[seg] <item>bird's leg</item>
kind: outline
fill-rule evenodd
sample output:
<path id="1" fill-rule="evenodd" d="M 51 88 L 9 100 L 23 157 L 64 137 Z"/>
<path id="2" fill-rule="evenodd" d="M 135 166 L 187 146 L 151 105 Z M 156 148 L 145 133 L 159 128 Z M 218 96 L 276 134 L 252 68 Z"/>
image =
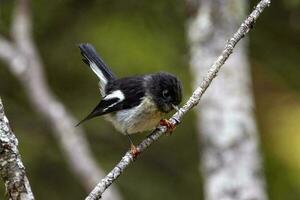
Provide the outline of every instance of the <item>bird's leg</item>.
<path id="1" fill-rule="evenodd" d="M 135 158 L 140 154 L 138 153 L 140 153 L 136 146 L 134 145 L 132 140 L 130 136 L 127 132 L 127 130 L 125 133 L 127 136 L 130 142 L 131 146 L 131 153 L 134 159 Z"/>
<path id="2" fill-rule="evenodd" d="M 159 123 L 159 125 L 164 126 L 167 128 L 167 132 L 170 136 L 175 129 L 177 127 L 167 119 L 161 119 Z"/>

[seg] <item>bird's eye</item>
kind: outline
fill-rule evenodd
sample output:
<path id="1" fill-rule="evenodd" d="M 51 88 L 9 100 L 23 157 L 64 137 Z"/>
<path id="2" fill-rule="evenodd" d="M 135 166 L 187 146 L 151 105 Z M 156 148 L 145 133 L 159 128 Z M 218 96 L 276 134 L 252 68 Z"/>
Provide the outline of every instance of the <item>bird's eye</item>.
<path id="1" fill-rule="evenodd" d="M 167 90 L 163 90 L 162 95 L 164 98 L 168 98 L 170 95 L 169 91 Z"/>

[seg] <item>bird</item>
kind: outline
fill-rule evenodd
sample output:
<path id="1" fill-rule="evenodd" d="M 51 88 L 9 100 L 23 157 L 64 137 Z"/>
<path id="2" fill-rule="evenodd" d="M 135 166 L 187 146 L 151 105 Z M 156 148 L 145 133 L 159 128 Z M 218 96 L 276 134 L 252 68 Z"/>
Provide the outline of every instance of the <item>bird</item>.
<path id="1" fill-rule="evenodd" d="M 181 102 L 182 98 L 182 85 L 180 80 L 173 74 L 165 72 L 159 72 L 150 74 L 129 76 L 130 77 L 117 78 L 108 66 L 102 59 L 91 44 L 87 43 L 78 44 L 82 57 L 82 61 L 89 66 L 91 70 L 95 73 L 99 80 L 99 86 L 101 97 L 100 101 L 92 111 L 82 120 L 75 126 L 77 126 L 88 120 L 102 115 L 106 120 L 110 121 L 117 130 L 128 137 L 131 147 L 131 154 L 135 157 L 140 153 L 132 141 L 130 134 L 142 132 L 155 129 L 159 125 L 166 126 L 171 132 L 174 127 L 167 119 L 162 119 L 163 116 L 173 110 L 178 110 L 178 106 Z"/>

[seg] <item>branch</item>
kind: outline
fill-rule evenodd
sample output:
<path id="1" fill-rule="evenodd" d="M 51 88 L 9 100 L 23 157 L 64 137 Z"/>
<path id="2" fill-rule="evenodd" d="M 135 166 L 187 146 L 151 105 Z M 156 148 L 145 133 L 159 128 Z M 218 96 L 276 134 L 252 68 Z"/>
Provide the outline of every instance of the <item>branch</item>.
<path id="1" fill-rule="evenodd" d="M 14 47 L 13 48 L 13 44 L 8 41 L 0 35 L 0 58 L 8 62 L 11 60 L 13 60 L 14 55 L 16 55 L 16 51 Z"/>
<path id="2" fill-rule="evenodd" d="M 28 180 L 25 172 L 25 168 L 21 160 L 21 158 L 17 148 L 18 141 L 11 129 L 9 125 L 9 122 L 4 112 L 4 107 L 0 98 L 0 174 L 2 178 L 5 183 L 5 185 L 9 200 L 35 200 Z"/>
<path id="3" fill-rule="evenodd" d="M 70 114 L 64 106 L 55 96 L 49 87 L 44 74 L 44 66 L 33 39 L 31 27 L 32 27 L 31 13 L 29 4 L 31 0 L 18 0 L 16 6 L 14 13 L 11 32 L 13 42 L 10 42 L 0 36 L 0 59 L 6 62 L 8 67 L 20 82 L 28 96 L 32 105 L 45 119 L 50 125 L 53 130 L 53 133 L 60 145 L 66 157 L 70 168 L 79 179 L 84 188 L 88 191 L 93 187 L 104 174 L 103 170 L 98 166 L 90 150 L 89 145 L 82 128 L 73 126 L 75 125 L 77 120 Z M 107 200 L 120 200 L 121 198 L 116 188 L 111 188 L 111 191 L 105 196 Z"/>
<path id="4" fill-rule="evenodd" d="M 213 79 L 215 78 L 221 67 L 232 53 L 235 46 L 250 30 L 253 26 L 256 21 L 265 8 L 270 5 L 270 0 L 261 0 L 253 11 L 241 25 L 237 31 L 228 41 L 224 49 L 221 54 L 210 68 L 210 69 L 202 82 L 198 88 L 194 92 L 190 98 L 183 107 L 170 118 L 170 120 L 174 126 L 178 125 L 185 114 L 195 106 L 198 104 L 203 94 L 209 86 Z M 134 160 L 129 150 L 121 160 L 106 177 L 103 178 L 93 190 L 85 200 L 93 200 L 100 199 L 103 193 L 121 174 Z M 147 149 L 150 145 L 161 137 L 166 131 L 165 127 L 160 126 L 155 130 L 143 141 L 137 146 L 140 153 Z"/>

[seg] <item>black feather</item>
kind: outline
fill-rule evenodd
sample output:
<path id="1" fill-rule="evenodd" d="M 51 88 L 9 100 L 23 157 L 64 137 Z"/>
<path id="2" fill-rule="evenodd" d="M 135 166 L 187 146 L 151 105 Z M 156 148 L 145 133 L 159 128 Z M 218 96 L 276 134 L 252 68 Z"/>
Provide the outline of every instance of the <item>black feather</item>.
<path id="1" fill-rule="evenodd" d="M 104 62 L 98 54 L 95 49 L 91 44 L 85 43 L 87 44 L 79 44 L 79 48 L 81 52 L 81 53 L 84 58 L 82 59 L 84 63 L 85 63 L 88 65 L 90 64 L 89 61 L 95 63 L 99 69 L 100 69 L 107 80 L 115 80 L 116 78 L 116 77 L 106 64 Z"/>
<path id="2" fill-rule="evenodd" d="M 166 104 L 173 105 L 179 105 L 182 99 L 182 88 L 180 80 L 175 76 L 171 74 L 164 72 L 159 72 L 161 73 L 152 74 L 150 75 L 151 79 L 148 80 L 147 87 L 150 92 L 149 92 L 156 103 L 156 104 L 160 110 L 164 111 L 164 108 Z M 162 94 L 164 90 L 168 90 L 169 94 L 170 94 L 168 99 L 164 98 Z M 165 111 L 169 112 L 169 109 Z"/>
<path id="3" fill-rule="evenodd" d="M 115 80 L 116 81 L 110 82 L 108 83 L 106 87 L 106 93 L 108 94 L 114 92 L 112 91 L 121 90 L 125 97 L 124 101 L 122 101 L 122 109 L 127 109 L 132 108 L 140 104 L 140 103 L 145 95 L 146 90 L 144 86 L 144 76 L 133 76 L 131 77 L 127 77 Z"/>
<path id="4" fill-rule="evenodd" d="M 116 104 L 115 106 L 109 107 L 120 100 L 118 98 L 114 98 L 112 99 L 106 100 L 104 99 L 101 101 L 99 103 L 92 111 L 91 113 L 77 124 L 76 126 L 78 126 L 82 123 L 86 121 L 95 117 L 99 116 L 115 111 L 119 110 L 121 105 Z"/>
<path id="5" fill-rule="evenodd" d="M 77 126 L 86 121 L 95 117 L 114 112 L 121 110 L 128 109 L 132 108 L 140 104 L 145 94 L 145 89 L 143 85 L 143 76 L 134 76 L 136 77 L 131 77 L 118 79 L 114 81 L 109 82 L 106 87 L 106 94 L 110 94 L 114 92 L 115 91 L 120 90 L 124 95 L 125 99 L 121 102 L 117 103 L 120 99 L 118 98 L 106 99 L 104 98 L 93 110 L 88 116 L 79 122 L 76 126 Z"/>

